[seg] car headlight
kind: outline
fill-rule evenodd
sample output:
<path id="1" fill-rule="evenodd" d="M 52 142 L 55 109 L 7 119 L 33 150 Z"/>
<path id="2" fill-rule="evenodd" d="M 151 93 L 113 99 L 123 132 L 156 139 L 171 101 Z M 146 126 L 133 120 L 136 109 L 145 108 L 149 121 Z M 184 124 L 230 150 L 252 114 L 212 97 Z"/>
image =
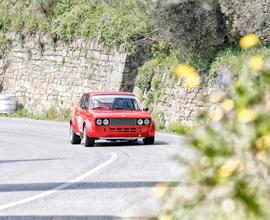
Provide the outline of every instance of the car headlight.
<path id="1" fill-rule="evenodd" d="M 102 119 L 97 119 L 96 122 L 97 125 L 100 126 L 101 126 L 103 122 Z"/>
<path id="2" fill-rule="evenodd" d="M 150 124 L 150 120 L 149 119 L 145 119 L 144 122 L 145 125 L 149 125 Z"/>
<path id="3" fill-rule="evenodd" d="M 138 125 L 143 125 L 144 122 L 143 119 L 138 119 L 137 122 Z"/>
<path id="4" fill-rule="evenodd" d="M 110 122 L 109 119 L 104 119 L 103 121 L 103 125 L 107 125 L 105 126 L 109 125 Z"/>

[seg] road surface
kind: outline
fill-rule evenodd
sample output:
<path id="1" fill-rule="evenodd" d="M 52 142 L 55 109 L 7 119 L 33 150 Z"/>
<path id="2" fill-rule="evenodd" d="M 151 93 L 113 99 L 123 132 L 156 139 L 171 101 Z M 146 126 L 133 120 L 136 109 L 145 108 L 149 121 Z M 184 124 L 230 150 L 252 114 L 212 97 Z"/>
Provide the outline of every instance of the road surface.
<path id="1" fill-rule="evenodd" d="M 19 119 L 0 118 L 0 219 L 55 219 L 59 220 L 72 219 L 102 219 L 133 218 L 157 216 L 160 208 L 161 203 L 159 199 L 153 196 L 153 187 L 161 182 L 174 183 L 180 182 L 186 175 L 187 169 L 177 164 L 173 156 L 180 155 L 186 157 L 192 157 L 193 152 L 183 145 L 184 139 L 175 135 L 158 134 L 156 144 L 151 146 L 146 146 L 141 143 L 135 144 L 98 142 L 94 148 L 86 148 L 82 145 L 72 146 L 68 139 L 68 124 L 64 123 Z"/>

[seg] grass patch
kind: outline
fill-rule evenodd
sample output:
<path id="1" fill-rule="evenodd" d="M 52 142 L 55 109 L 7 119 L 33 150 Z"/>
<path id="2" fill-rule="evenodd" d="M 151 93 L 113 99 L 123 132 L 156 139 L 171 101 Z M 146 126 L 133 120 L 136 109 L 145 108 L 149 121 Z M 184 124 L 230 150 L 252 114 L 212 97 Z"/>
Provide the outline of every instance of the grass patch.
<path id="1" fill-rule="evenodd" d="M 52 108 L 50 109 L 43 114 L 41 115 L 41 119 L 45 120 L 49 120 L 64 121 L 69 121 L 71 117 L 71 110 L 69 109 L 64 109 L 59 111 L 54 108 Z"/>
<path id="2" fill-rule="evenodd" d="M 37 115 L 30 112 L 24 108 L 23 107 L 19 107 L 16 111 L 15 113 L 7 115 L 8 114 L 0 114 L 1 117 L 18 118 L 27 118 L 39 120 L 43 120 L 60 121 L 69 121 L 71 117 L 71 110 L 69 109 L 56 110 L 55 108 L 51 108 L 47 111 L 42 114 Z"/>
<path id="3" fill-rule="evenodd" d="M 23 107 L 19 107 L 16 111 L 15 113 L 8 115 L 8 117 L 24 118 L 36 118 L 38 117 L 24 108 Z"/>
<path id="4" fill-rule="evenodd" d="M 152 116 L 155 122 L 155 126 L 158 131 L 162 131 L 165 130 L 165 121 L 155 113 L 152 113 Z"/>
<path id="5" fill-rule="evenodd" d="M 179 123 L 172 123 L 169 127 L 168 129 L 169 131 L 170 132 L 181 135 L 188 135 L 192 133 L 193 129 L 192 127 L 189 127 Z"/>
<path id="6" fill-rule="evenodd" d="M 62 0 L 56 1 L 52 0 L 34 1 L 23 0 L 19 1 L 0 1 L 0 31 L 4 32 L 9 31 L 21 32 L 31 34 L 38 32 L 46 33 L 55 40 L 59 39 L 64 40 L 72 40 L 76 38 L 96 39 L 103 43 L 108 48 L 124 44 L 131 46 L 138 36 L 141 36 L 152 31 L 153 27 L 148 16 L 150 8 L 142 2 L 135 0 L 109 0 L 105 1 L 91 0 Z"/>
<path id="7" fill-rule="evenodd" d="M 209 73 L 209 78 L 217 76 L 217 73 L 220 69 L 225 67 L 229 69 L 236 77 L 240 75 L 243 70 L 243 67 L 247 66 L 247 63 L 250 57 L 257 55 L 266 56 L 270 56 L 270 47 L 260 47 L 262 48 L 257 48 L 249 50 L 242 50 L 235 48 L 234 49 L 230 48 L 225 50 L 218 54 L 214 61 L 211 65 Z"/>

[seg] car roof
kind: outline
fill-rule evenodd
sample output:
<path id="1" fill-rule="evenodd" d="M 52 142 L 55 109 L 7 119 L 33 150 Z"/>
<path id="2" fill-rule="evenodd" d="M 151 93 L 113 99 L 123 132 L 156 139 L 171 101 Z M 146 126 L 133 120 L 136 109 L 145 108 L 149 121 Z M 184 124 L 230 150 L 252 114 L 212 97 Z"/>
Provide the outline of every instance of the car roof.
<path id="1" fill-rule="evenodd" d="M 135 96 L 133 93 L 129 92 L 90 92 L 86 93 L 83 94 L 89 94 L 90 96 L 99 95 L 124 95 Z"/>

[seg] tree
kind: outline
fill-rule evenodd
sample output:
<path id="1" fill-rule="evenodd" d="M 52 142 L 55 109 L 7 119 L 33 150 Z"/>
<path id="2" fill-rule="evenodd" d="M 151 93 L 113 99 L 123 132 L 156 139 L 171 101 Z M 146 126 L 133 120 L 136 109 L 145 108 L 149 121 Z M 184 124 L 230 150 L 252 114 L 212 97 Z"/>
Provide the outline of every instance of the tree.
<path id="1" fill-rule="evenodd" d="M 251 33 L 256 33 L 261 39 L 263 43 L 270 43 L 270 0 L 219 0 L 220 7 L 222 12 L 225 16 L 228 30 L 228 34 L 233 38 L 239 39 L 240 36 Z"/>
<path id="2" fill-rule="evenodd" d="M 194 0 L 182 1 L 163 1 L 159 0 L 157 3 L 152 17 L 158 29 L 161 38 L 175 48 L 184 48 L 189 50 L 189 52 L 197 54 L 207 58 L 214 57 L 215 53 L 226 43 L 226 27 L 224 18 L 219 6 L 215 1 L 198 1 Z"/>

